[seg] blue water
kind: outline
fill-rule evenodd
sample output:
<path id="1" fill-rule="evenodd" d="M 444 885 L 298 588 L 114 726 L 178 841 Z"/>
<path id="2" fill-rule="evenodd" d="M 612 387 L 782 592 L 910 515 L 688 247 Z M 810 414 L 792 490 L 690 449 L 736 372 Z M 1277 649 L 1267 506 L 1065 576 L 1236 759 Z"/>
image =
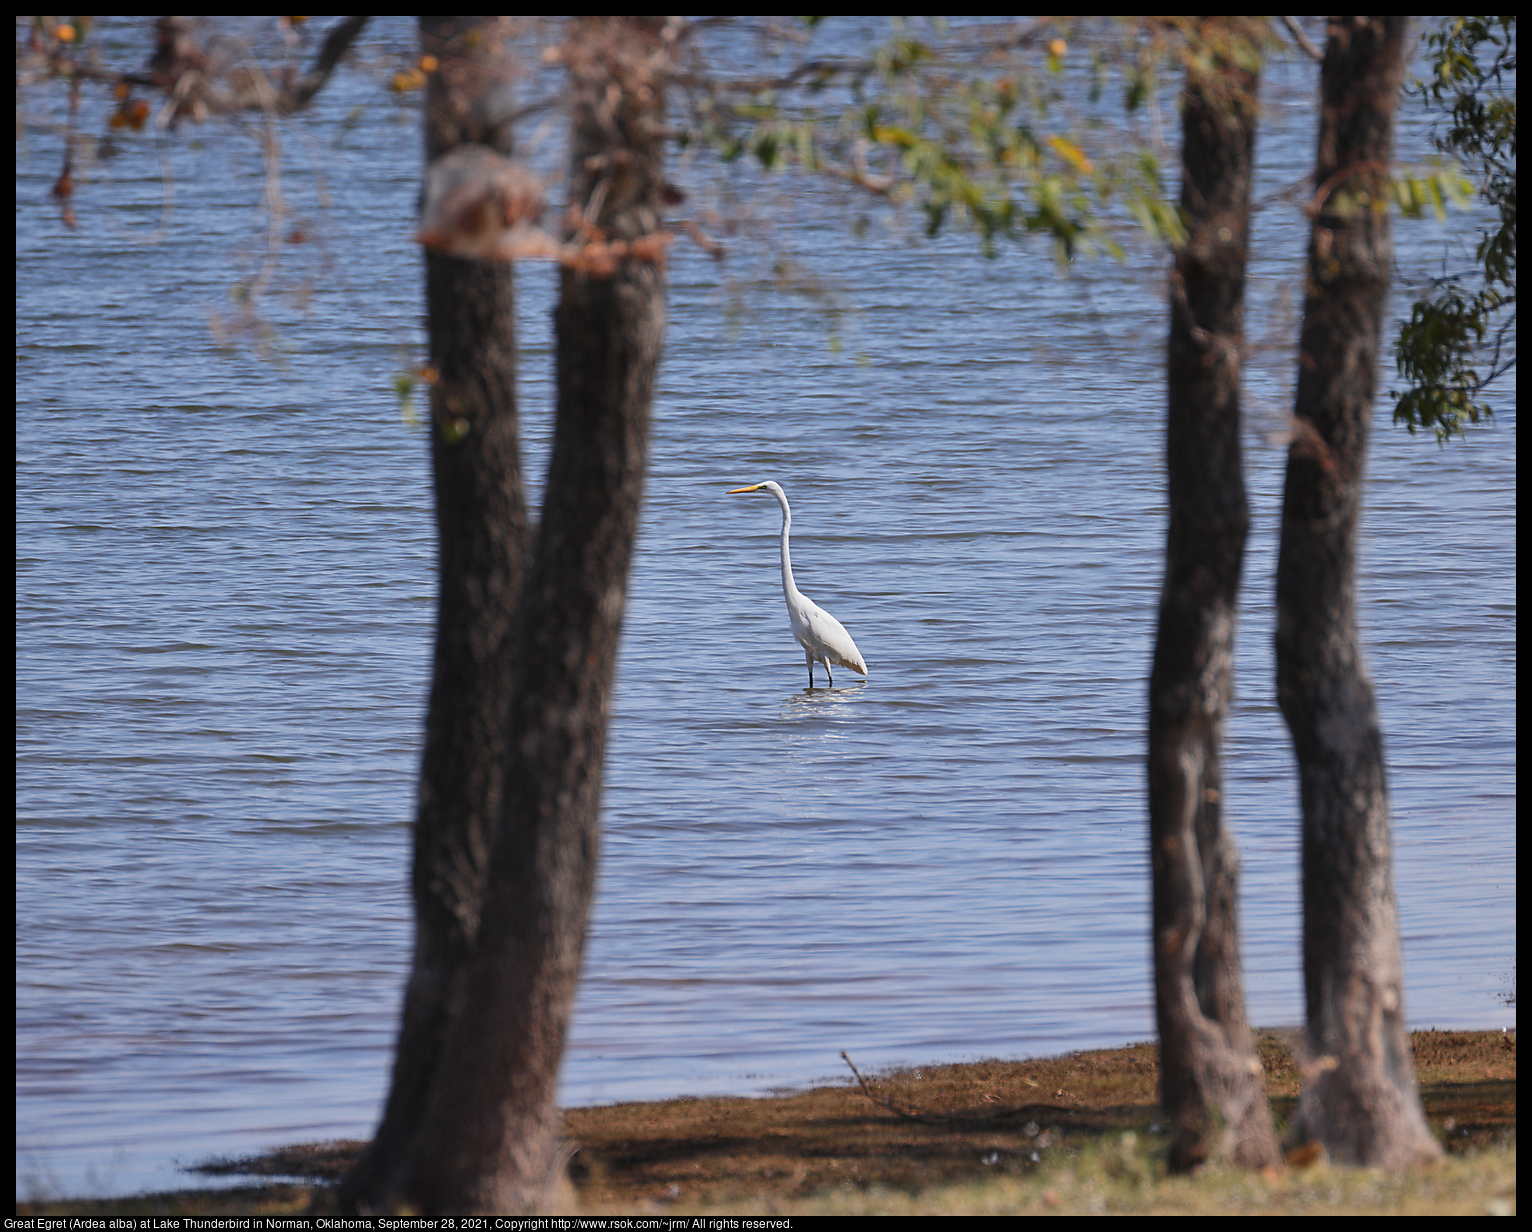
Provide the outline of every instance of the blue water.
<path id="1" fill-rule="evenodd" d="M 841 1048 L 869 1067 L 1110 1045 L 1151 1035 L 1143 753 L 1146 686 L 1163 544 L 1163 257 L 1147 251 L 1059 276 L 1045 253 L 1014 249 L 985 262 L 961 236 L 926 244 L 912 223 L 852 236 L 833 194 L 746 181 L 772 230 L 735 236 L 723 267 L 682 243 L 671 261 L 670 324 L 610 737 L 601 876 L 562 1087 L 566 1103 L 776 1089 L 838 1076 Z M 366 76 L 349 76 L 284 137 L 284 183 L 311 242 L 286 246 L 256 326 L 243 325 L 228 290 L 267 258 L 256 147 L 222 126 L 124 142 L 120 156 L 82 162 L 71 233 L 46 195 L 60 164 L 56 96 L 17 132 L 17 1172 L 19 1193 L 120 1193 L 187 1184 L 176 1163 L 371 1130 L 383 1098 L 411 933 L 407 861 L 434 617 L 434 537 L 427 447 L 391 385 L 422 353 L 420 267 L 410 235 L 419 168 L 416 117 Z M 1379 406 L 1363 529 L 1361 622 L 1388 743 L 1410 1018 L 1417 1027 L 1515 1024 L 1515 399 L 1508 383 L 1494 425 L 1444 449 L 1391 428 Z M 1228 752 L 1228 803 L 1244 859 L 1242 922 L 1252 1019 L 1264 1026 L 1301 1022 L 1295 770 L 1272 692 L 1272 578 L 1306 222 L 1278 193 L 1312 162 L 1313 70 L 1293 63 L 1269 74 L 1253 264 L 1247 460 L 1254 509 Z M 775 502 L 723 493 L 771 477 L 793 500 L 797 584 L 849 627 L 872 670 L 809 693 L 781 600 Z M 528 478 L 539 487 L 548 438 L 552 273 L 535 265 L 519 273 Z M 1400 278 L 1428 276 L 1473 219 L 1398 225 Z M 784 253 L 834 298 L 772 293 L 766 271 Z M 85 93 L 83 130 L 103 132 L 102 104 Z M 692 191 L 699 211 L 723 196 L 705 177 Z M 1423 156 L 1419 123 L 1404 132 L 1402 156 Z"/>

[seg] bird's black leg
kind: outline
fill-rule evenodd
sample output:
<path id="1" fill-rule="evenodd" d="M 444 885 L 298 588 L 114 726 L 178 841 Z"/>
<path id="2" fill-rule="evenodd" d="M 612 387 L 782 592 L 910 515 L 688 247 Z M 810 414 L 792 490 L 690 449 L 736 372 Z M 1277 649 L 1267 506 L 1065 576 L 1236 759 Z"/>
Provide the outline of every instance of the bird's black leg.
<path id="1" fill-rule="evenodd" d="M 831 673 L 828 661 L 825 662 L 826 672 L 829 683 L 828 687 L 833 687 L 833 674 Z"/>

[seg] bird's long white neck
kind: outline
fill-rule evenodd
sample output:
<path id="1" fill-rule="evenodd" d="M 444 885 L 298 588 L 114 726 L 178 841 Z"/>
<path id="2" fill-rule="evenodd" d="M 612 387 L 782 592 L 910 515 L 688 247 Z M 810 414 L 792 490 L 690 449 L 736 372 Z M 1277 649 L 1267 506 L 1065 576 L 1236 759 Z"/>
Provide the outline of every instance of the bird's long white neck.
<path id="1" fill-rule="evenodd" d="M 798 595 L 791 569 L 789 545 L 789 535 L 791 520 L 790 508 L 784 493 L 777 489 L 772 492 L 782 509 L 783 518 L 780 539 L 782 579 L 785 599 L 791 604 Z"/>

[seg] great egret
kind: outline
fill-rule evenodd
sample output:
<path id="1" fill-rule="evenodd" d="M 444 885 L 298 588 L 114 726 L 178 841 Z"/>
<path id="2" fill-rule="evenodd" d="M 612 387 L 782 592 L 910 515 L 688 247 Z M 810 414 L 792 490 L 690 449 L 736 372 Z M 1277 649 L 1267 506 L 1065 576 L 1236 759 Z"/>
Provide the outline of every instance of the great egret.
<path id="1" fill-rule="evenodd" d="M 868 674 L 867 666 L 850 635 L 839 621 L 797 590 L 792 574 L 789 551 L 790 509 L 784 490 L 774 480 L 730 490 L 727 495 L 769 491 L 781 506 L 783 517 L 780 540 L 783 589 L 794 637 L 805 650 L 809 675 L 809 689 L 813 689 L 813 668 L 816 660 L 824 664 L 829 682 L 833 688 L 832 662 L 846 667 L 864 676 Z"/>

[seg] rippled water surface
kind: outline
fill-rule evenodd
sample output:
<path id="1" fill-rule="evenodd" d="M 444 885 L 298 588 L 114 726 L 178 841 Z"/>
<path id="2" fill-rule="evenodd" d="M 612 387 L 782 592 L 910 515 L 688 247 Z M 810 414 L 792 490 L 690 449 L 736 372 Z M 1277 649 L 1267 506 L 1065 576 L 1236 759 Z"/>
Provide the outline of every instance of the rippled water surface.
<path id="1" fill-rule="evenodd" d="M 608 763 L 601 877 L 562 1090 L 569 1103 L 793 1086 L 837 1074 L 841 1048 L 869 1066 L 1056 1052 L 1152 1035 L 1143 760 L 1146 685 L 1164 529 L 1161 258 L 1083 265 L 1066 281 L 1035 251 L 982 260 L 961 237 L 933 244 L 875 225 L 861 240 L 814 195 L 783 196 L 777 236 L 846 311 L 826 318 L 822 300 L 725 286 L 751 269 L 677 247 L 647 499 L 626 621 Z M 184 1184 L 172 1164 L 320 1137 L 366 1135 L 380 1109 L 411 936 L 406 867 L 434 613 L 434 545 L 427 450 L 390 384 L 421 353 L 419 262 L 409 238 L 418 177 L 417 128 L 352 81 L 289 135 L 289 188 L 319 237 L 287 262 L 315 261 L 311 294 L 268 299 L 264 347 L 217 341 L 232 315 L 227 289 L 264 251 L 255 148 L 216 127 L 134 147 L 82 177 L 76 233 L 63 231 L 46 194 L 59 165 L 57 133 L 28 128 L 17 150 L 17 1167 L 20 1192 L 119 1192 Z M 1363 532 L 1361 620 L 1388 743 L 1411 1023 L 1487 1028 L 1515 1022 L 1514 392 L 1506 388 L 1495 425 L 1443 450 L 1377 422 Z M 1258 215 L 1251 332 L 1286 341 L 1251 356 L 1248 462 L 1254 507 L 1228 756 L 1229 806 L 1244 858 L 1243 928 L 1252 1017 L 1263 1025 L 1300 1022 L 1296 776 L 1271 689 L 1272 588 L 1293 330 L 1278 293 L 1302 269 L 1302 216 L 1276 201 Z M 724 490 L 775 477 L 793 499 L 796 581 L 851 629 L 872 671 L 809 693 L 781 600 L 775 502 Z M 1298 179 L 1312 156 L 1312 73 L 1290 65 L 1270 78 L 1262 197 Z M 551 275 L 523 273 L 523 388 L 534 486 L 546 455 Z M 1402 275 L 1439 263 L 1447 232 L 1415 223 L 1398 227 Z M 364 124 L 336 127 L 358 100 L 375 108 Z M 174 215 L 162 213 L 167 165 L 178 183 Z M 320 170 L 328 200 L 301 196 Z"/>

